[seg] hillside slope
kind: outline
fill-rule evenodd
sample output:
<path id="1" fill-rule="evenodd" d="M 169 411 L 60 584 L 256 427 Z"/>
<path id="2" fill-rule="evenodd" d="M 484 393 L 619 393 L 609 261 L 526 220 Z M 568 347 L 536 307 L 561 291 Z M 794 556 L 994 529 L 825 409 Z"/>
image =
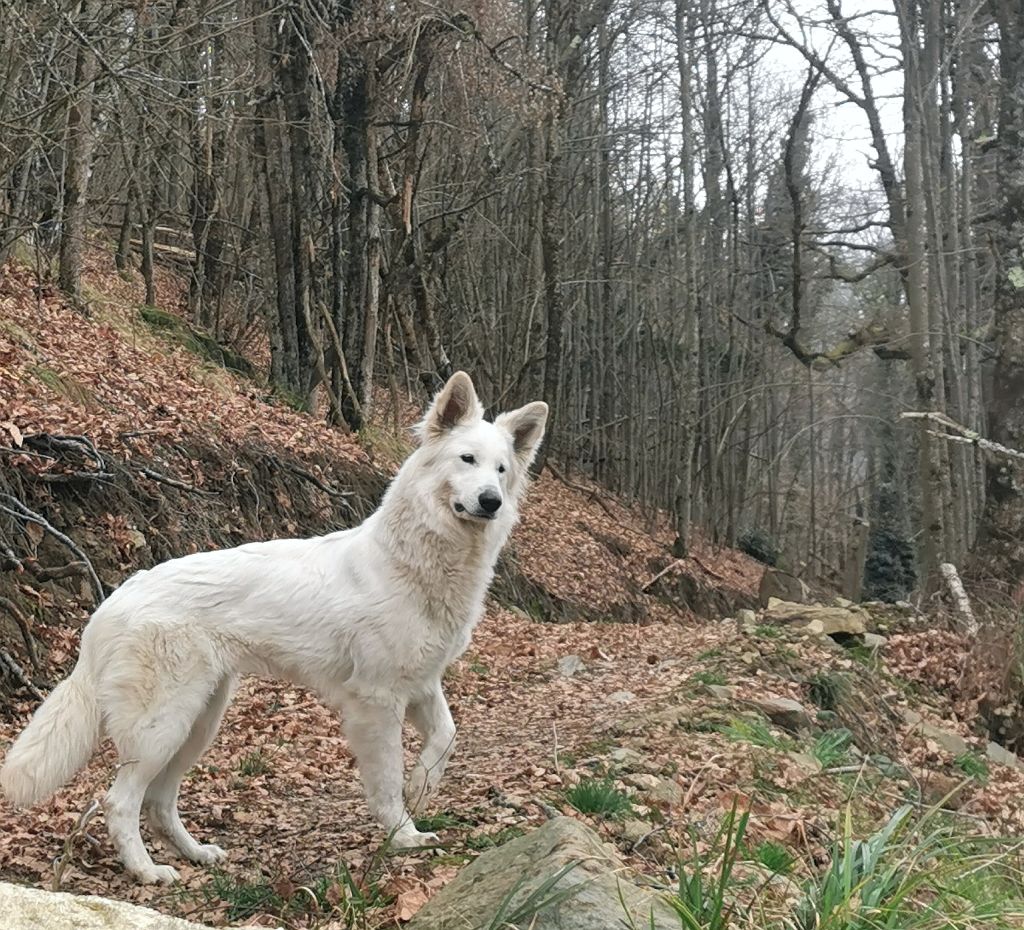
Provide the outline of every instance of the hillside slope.
<path id="1" fill-rule="evenodd" d="M 985 740 L 957 719 L 949 696 L 914 674 L 913 650 L 891 641 L 903 678 L 888 671 L 878 655 L 771 625 L 697 620 L 693 609 L 720 619 L 754 600 L 761 566 L 742 554 L 698 544 L 687 560 L 672 559 L 668 528 L 574 477 L 545 473 L 535 484 L 474 645 L 450 672 L 448 688 L 461 731 L 459 747 L 429 823 L 447 842 L 446 856 L 382 856 L 335 715 L 309 693 L 276 682 L 246 681 L 214 747 L 185 784 L 182 807 L 189 828 L 230 850 L 231 857 L 222 874 L 185 866 L 180 889 L 138 888 L 123 875 L 102 827 L 75 828 L 79 814 L 104 791 L 115 759 L 108 746 L 65 791 L 29 814 L 0 804 L 0 879 L 48 884 L 55 855 L 66 854 L 63 889 L 113 895 L 207 922 L 347 927 L 362 910 L 372 926 L 403 917 L 453 876 L 466 857 L 571 807 L 571 786 L 606 781 L 629 797 L 629 815 L 588 818 L 654 881 L 671 866 L 690 826 L 706 840 L 735 800 L 752 803 L 751 840 L 819 854 L 846 802 L 854 797 L 862 825 L 877 823 L 903 799 L 939 800 L 951 784 L 959 813 L 996 831 L 1024 828 L 1024 779 L 1017 769 L 984 763 Z M 137 568 L 182 552 L 278 535 L 318 533 L 354 522 L 372 509 L 407 442 L 403 436 L 348 437 L 275 399 L 261 382 L 223 369 L 172 319 L 141 315 L 138 290 L 96 262 L 89 273 L 90 317 L 79 315 L 22 267 L 0 274 L 0 504 L 0 644 L 42 689 L 69 671 L 75 660 L 78 633 L 98 595 L 89 567 L 108 590 Z M 0 678 L 8 694 L 0 721 L 0 747 L 7 746 L 37 702 L 9 668 Z M 765 699 L 798 700 L 809 722 L 788 730 L 763 709 Z M 181 301 L 180 283 L 162 274 L 159 299 L 169 312 Z M 67 542 L 8 512 L 21 504 L 67 537 Z M 21 628 L 29 629 L 40 647 L 37 668 Z M 902 638 L 913 642 L 911 617 Z"/>

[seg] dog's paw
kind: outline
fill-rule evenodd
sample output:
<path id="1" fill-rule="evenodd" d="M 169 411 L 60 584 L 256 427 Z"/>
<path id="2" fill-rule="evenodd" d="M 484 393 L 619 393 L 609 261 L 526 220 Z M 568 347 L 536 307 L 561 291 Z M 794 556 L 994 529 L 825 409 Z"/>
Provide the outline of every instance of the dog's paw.
<path id="1" fill-rule="evenodd" d="M 421 832 L 416 829 L 411 824 L 407 824 L 393 835 L 390 841 L 390 848 L 394 850 L 401 850 L 440 846 L 440 840 L 436 833 L 430 832 Z"/>
<path id="2" fill-rule="evenodd" d="M 180 876 L 177 870 L 170 866 L 163 866 L 154 865 L 137 870 L 135 874 L 139 881 L 144 884 L 171 884 L 180 880 Z"/>
<path id="3" fill-rule="evenodd" d="M 204 844 L 199 846 L 187 857 L 197 864 L 206 865 L 213 865 L 226 861 L 228 857 L 226 851 L 220 847 L 214 844 Z"/>

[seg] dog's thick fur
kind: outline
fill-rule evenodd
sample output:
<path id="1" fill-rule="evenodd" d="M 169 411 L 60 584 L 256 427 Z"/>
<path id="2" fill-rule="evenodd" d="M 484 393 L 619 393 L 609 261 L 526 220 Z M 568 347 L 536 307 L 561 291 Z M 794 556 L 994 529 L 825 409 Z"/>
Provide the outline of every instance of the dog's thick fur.
<path id="1" fill-rule="evenodd" d="M 51 795 L 88 761 L 103 731 L 113 739 L 122 763 L 104 804 L 108 830 L 125 866 L 143 882 L 169 882 L 178 878 L 174 868 L 154 864 L 140 837 L 139 820 L 142 808 L 158 837 L 192 861 L 211 864 L 225 857 L 220 847 L 199 844 L 184 828 L 176 806 L 181 779 L 213 739 L 239 674 L 281 677 L 314 690 L 341 713 L 345 732 L 357 762 L 370 810 L 398 847 L 415 847 L 437 841 L 416 829 L 404 801 L 417 811 L 436 789 L 454 745 L 455 728 L 440 682 L 445 668 L 464 650 L 479 619 L 496 559 L 517 518 L 517 509 L 547 417 L 547 405 L 538 401 L 487 423 L 469 377 L 460 371 L 441 389 L 420 426 L 420 445 L 400 469 L 377 511 L 357 528 L 316 538 L 278 540 L 182 557 L 134 575 L 98 608 L 83 633 L 80 658 L 71 676 L 55 688 L 9 751 L 0 774 L 0 786 L 14 804 L 26 807 Z M 407 716 L 423 737 L 422 752 L 403 789 L 402 721 Z"/>

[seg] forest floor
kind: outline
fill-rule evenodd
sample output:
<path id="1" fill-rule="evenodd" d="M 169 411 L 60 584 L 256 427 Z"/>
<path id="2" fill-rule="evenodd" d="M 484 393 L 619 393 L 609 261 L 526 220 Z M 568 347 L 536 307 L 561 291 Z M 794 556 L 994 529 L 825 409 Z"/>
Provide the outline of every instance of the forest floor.
<path id="1" fill-rule="evenodd" d="M 878 611 L 875 627 L 889 637 L 883 649 L 848 648 L 761 622 L 740 628 L 724 605 L 753 604 L 763 566 L 741 553 L 699 542 L 691 558 L 677 564 L 669 555 L 670 535 L 658 515 L 638 514 L 606 492 L 569 476 L 546 474 L 533 487 L 510 561 L 469 651 L 450 670 L 445 685 L 461 734 L 441 792 L 420 826 L 440 832 L 441 851 L 389 854 L 366 809 L 338 721 L 313 695 L 279 682 L 245 680 L 215 743 L 182 787 L 182 817 L 199 839 L 226 847 L 230 860 L 218 871 L 174 863 L 183 881 L 172 888 L 136 886 L 118 865 L 100 817 L 76 830 L 80 815 L 107 787 L 115 761 L 108 745 L 70 786 L 27 813 L 0 802 L 0 879 L 51 887 L 56 857 L 66 854 L 61 889 L 121 898 L 209 924 L 305 927 L 391 926 L 406 920 L 471 858 L 559 813 L 584 818 L 650 882 L 670 887 L 682 859 L 710 849 L 721 821 L 735 805 L 752 811 L 746 841 L 752 871 L 783 855 L 792 875 L 823 861 L 846 813 L 856 831 L 869 833 L 903 803 L 935 808 L 980 835 L 1019 834 L 1024 828 L 1024 772 L 986 760 L 987 741 L 956 694 L 958 635 L 932 628 L 911 609 Z M 0 462 L 8 494 L 16 491 L 83 545 L 108 587 L 151 559 L 248 535 L 300 533 L 332 524 L 342 505 L 337 489 L 390 472 L 405 446 L 401 438 L 345 436 L 271 398 L 263 387 L 200 358 L 192 346 L 140 322 L 138 287 L 110 273 L 97 257 L 88 276 L 93 316 L 77 314 L 22 266 L 0 273 Z M 43 649 L 34 680 L 49 685 L 71 670 L 90 603 L 88 585 L 35 580 L 21 569 L 0 572 L 0 594 L 22 606 Z M 281 484 L 232 503 L 260 509 L 211 517 L 212 501 L 239 483 L 256 446 L 280 451 L 332 493 L 318 491 L 300 508 Z M 35 452 L 29 437 L 81 435 L 133 476 L 118 495 L 98 494 L 58 456 Z M 0 748 L 10 744 L 38 701 L 17 687 L 0 707 Z M 760 711 L 765 698 L 797 699 L 812 717 L 811 726 L 786 729 Z M 24 565 L 54 561 L 54 548 L 29 528 L 10 530 Z M 147 462 L 191 489 L 144 485 Z M 160 300 L 173 313 L 180 302 L 180 283 L 164 274 Z M 625 800 L 587 805 L 580 785 Z M 690 608 L 723 604 L 719 617 L 699 619 Z M 148 499 L 124 513 L 118 507 L 144 486 Z M 210 463 L 217 454 L 243 466 L 221 470 Z M 84 514 L 97 523 L 91 531 L 73 522 Z"/>

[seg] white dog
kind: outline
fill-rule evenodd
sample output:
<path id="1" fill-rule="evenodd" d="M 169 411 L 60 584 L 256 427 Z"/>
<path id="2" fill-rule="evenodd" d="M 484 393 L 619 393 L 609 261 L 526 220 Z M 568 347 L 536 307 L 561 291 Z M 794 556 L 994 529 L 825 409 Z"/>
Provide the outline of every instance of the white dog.
<path id="1" fill-rule="evenodd" d="M 104 805 L 108 831 L 125 866 L 143 882 L 172 882 L 178 877 L 174 868 L 154 864 L 141 839 L 138 820 L 143 807 L 156 834 L 190 861 L 209 864 L 225 858 L 219 846 L 199 844 L 184 828 L 176 806 L 181 779 L 213 739 L 239 674 L 279 677 L 314 690 L 342 713 L 345 733 L 358 764 L 369 809 L 399 848 L 436 843 L 436 836 L 417 831 L 403 799 L 402 723 L 406 715 L 423 737 L 422 752 L 404 787 L 405 800 L 417 811 L 436 789 L 453 747 L 456 730 L 440 683 L 444 670 L 464 650 L 479 619 L 498 553 L 511 531 L 547 417 L 547 404 L 537 401 L 487 423 L 469 376 L 459 371 L 437 395 L 420 426 L 420 444 L 393 480 L 377 512 L 356 528 L 315 538 L 277 540 L 187 556 L 135 574 L 100 606 L 83 632 L 80 658 L 71 676 L 56 687 L 10 750 L 0 774 L 0 785 L 13 804 L 26 807 L 51 795 L 88 761 L 103 731 L 113 739 L 122 762 Z"/>

